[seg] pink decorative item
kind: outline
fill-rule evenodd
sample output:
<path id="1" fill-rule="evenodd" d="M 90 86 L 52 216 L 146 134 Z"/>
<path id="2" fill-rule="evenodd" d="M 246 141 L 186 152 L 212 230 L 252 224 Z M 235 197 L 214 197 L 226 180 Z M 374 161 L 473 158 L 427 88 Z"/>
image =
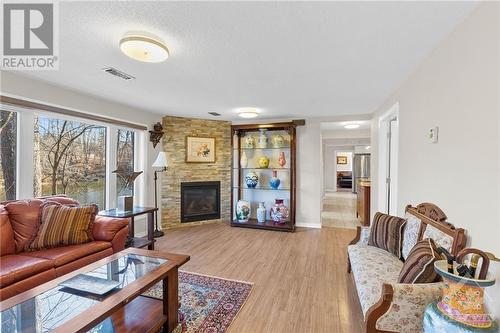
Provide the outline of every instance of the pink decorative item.
<path id="1" fill-rule="evenodd" d="M 289 216 L 289 212 L 288 208 L 284 204 L 284 200 L 282 199 L 275 199 L 275 204 L 271 207 L 270 214 L 271 218 L 274 222 L 278 224 L 282 224 L 286 223 Z"/>
<path id="2" fill-rule="evenodd" d="M 278 162 L 281 167 L 284 167 L 286 163 L 285 154 L 284 152 L 280 152 L 279 157 L 279 158 Z"/>

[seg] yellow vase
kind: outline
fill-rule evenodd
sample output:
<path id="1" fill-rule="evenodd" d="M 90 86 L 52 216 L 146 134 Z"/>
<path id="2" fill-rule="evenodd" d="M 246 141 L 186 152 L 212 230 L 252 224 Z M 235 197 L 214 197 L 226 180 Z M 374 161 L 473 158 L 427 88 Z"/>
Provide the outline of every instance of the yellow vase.
<path id="1" fill-rule="evenodd" d="M 269 166 L 269 161 L 270 161 L 268 157 L 264 156 L 262 156 L 259 160 L 259 166 L 262 168 L 268 168 Z"/>

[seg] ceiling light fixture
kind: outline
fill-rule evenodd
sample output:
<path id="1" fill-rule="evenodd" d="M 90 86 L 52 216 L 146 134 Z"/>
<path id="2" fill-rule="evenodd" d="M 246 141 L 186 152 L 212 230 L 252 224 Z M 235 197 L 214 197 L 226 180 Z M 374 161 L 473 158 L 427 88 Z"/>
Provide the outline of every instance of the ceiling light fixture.
<path id="1" fill-rule="evenodd" d="M 356 129 L 360 127 L 360 124 L 347 124 L 343 126 L 345 127 L 343 128 L 348 129 Z"/>
<path id="2" fill-rule="evenodd" d="M 120 41 L 120 49 L 124 54 L 133 59 L 143 62 L 157 63 L 165 61 L 169 56 L 169 50 L 162 40 L 157 37 L 150 34 L 140 32 L 142 33 L 127 33 Z"/>
<path id="3" fill-rule="evenodd" d="M 260 112 L 257 108 L 249 107 L 244 107 L 246 108 L 241 108 L 237 109 L 238 116 L 242 118 L 250 119 L 251 118 L 255 118 L 259 116 Z"/>

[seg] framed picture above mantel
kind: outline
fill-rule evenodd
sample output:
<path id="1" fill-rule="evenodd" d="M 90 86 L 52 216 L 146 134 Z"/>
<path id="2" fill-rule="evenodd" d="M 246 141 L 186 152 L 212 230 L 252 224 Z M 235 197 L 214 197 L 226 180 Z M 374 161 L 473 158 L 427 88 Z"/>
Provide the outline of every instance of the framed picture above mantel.
<path id="1" fill-rule="evenodd" d="M 216 159 L 216 142 L 214 137 L 198 137 L 186 136 L 186 163 L 215 163 Z"/>
<path id="2" fill-rule="evenodd" d="M 231 207 L 232 219 L 231 226 L 293 232 L 295 228 L 296 190 L 296 127 L 302 125 L 295 122 L 233 125 L 232 152 L 233 157 L 232 180 L 232 198 Z"/>

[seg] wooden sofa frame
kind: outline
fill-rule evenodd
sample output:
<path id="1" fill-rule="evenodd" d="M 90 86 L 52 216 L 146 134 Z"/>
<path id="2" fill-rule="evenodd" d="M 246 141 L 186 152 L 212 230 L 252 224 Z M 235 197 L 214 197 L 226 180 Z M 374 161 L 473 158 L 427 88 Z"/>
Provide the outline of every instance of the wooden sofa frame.
<path id="1" fill-rule="evenodd" d="M 447 217 L 439 207 L 431 203 L 422 203 L 414 207 L 407 205 L 405 211 L 413 215 L 422 221 L 419 232 L 419 239 L 421 239 L 428 224 L 453 237 L 453 243 L 451 253 L 455 255 L 466 246 L 466 237 L 464 229 L 460 228 L 456 228 L 450 223 L 446 221 Z M 390 332 L 376 329 L 377 320 L 389 310 L 394 295 L 394 291 L 391 284 L 383 283 L 382 288 L 381 297 L 378 302 L 371 307 L 367 312 L 366 318 L 364 323 L 366 333 L 392 333 Z M 356 237 L 348 245 L 354 245 L 360 240 L 362 228 L 358 226 Z M 351 273 L 349 258 L 348 256 L 348 265 L 347 272 Z"/>

